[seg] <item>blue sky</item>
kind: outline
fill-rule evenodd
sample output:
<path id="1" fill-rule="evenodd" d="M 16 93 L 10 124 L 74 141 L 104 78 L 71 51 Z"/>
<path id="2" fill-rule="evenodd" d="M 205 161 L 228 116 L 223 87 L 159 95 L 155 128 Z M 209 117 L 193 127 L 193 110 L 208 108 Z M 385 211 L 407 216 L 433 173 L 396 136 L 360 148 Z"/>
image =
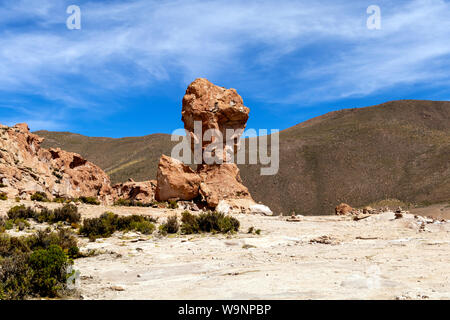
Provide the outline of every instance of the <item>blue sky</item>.
<path id="1" fill-rule="evenodd" d="M 188 84 L 196 78 L 205 77 L 217 85 L 235 88 L 251 110 L 248 128 L 284 129 L 315 116 L 339 109 L 372 105 L 395 99 L 450 100 L 450 2 L 440 0 L 392 1 L 318 1 L 186 0 L 182 1 L 162 0 L 104 1 L 0 0 L 0 123 L 11 125 L 18 122 L 28 122 L 32 130 L 44 129 L 75 132 L 91 136 L 122 137 L 171 132 L 181 126 L 181 100 Z M 66 8 L 73 3 L 81 8 L 81 30 L 67 30 L 66 25 Z M 378 5 L 381 9 L 381 30 L 369 30 L 366 25 L 368 5 Z"/>

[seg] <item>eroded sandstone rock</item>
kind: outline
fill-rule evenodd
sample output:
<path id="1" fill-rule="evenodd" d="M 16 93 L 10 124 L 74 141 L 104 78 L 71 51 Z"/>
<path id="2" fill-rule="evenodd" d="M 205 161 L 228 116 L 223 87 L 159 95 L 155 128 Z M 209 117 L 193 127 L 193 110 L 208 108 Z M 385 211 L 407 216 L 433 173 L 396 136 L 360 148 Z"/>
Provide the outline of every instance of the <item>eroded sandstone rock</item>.
<path id="1" fill-rule="evenodd" d="M 7 193 L 8 197 L 14 197 L 18 196 L 25 199 L 37 191 L 45 192 L 49 198 L 57 197 L 76 198 L 81 196 L 96 197 L 100 200 L 106 202 L 112 202 L 112 192 L 109 178 L 102 169 L 75 153 L 67 152 L 60 149 L 45 149 L 40 146 L 44 139 L 30 132 L 28 126 L 23 123 L 12 127 L 0 126 L 0 181 L 5 187 L 1 190 Z"/>
<path id="2" fill-rule="evenodd" d="M 199 195 L 199 188 L 201 180 L 200 176 L 189 167 L 178 160 L 165 155 L 162 155 L 159 162 L 157 176 L 156 198 L 158 201 L 175 200 L 191 200 L 195 198 Z"/>
<path id="3" fill-rule="evenodd" d="M 141 182 L 136 182 L 130 178 L 127 182 L 114 185 L 113 188 L 115 192 L 113 196 L 117 199 L 122 199 L 136 201 L 146 204 L 149 204 L 155 201 L 155 198 L 157 182 L 156 180 L 152 180 Z"/>
<path id="4" fill-rule="evenodd" d="M 201 141 L 202 154 L 206 153 L 210 156 L 215 156 L 226 162 L 230 162 L 232 153 L 237 151 L 239 144 L 239 138 L 245 128 L 249 115 L 249 108 L 245 107 L 242 99 L 235 89 L 228 89 L 214 85 L 206 79 L 200 78 L 190 84 L 187 89 L 182 101 L 182 121 L 191 138 L 191 148 L 193 152 L 196 145 L 200 146 Z M 212 142 L 202 138 L 204 133 L 209 129 L 213 129 L 217 130 L 221 133 L 223 145 L 221 149 L 215 148 L 207 148 Z M 195 121 L 201 123 L 201 137 L 195 129 Z M 233 129 L 234 135 L 227 136 L 227 129 Z"/>
<path id="5" fill-rule="evenodd" d="M 200 151 L 201 159 L 196 158 L 199 164 L 196 171 L 185 165 L 179 161 L 166 156 L 161 157 L 158 169 L 157 180 L 157 199 L 161 201 L 171 199 L 190 200 L 198 197 L 211 208 L 217 208 L 221 202 L 219 210 L 227 212 L 249 212 L 251 206 L 256 204 L 253 200 L 247 188 L 243 185 L 237 165 L 230 162 L 232 156 L 239 146 L 239 139 L 246 125 L 249 113 L 249 109 L 243 105 L 243 100 L 237 93 L 235 89 L 226 89 L 215 85 L 205 79 L 197 79 L 188 86 L 182 104 L 182 120 L 190 138 L 191 148 L 195 155 L 197 146 Z M 204 139 L 203 135 L 209 128 L 221 133 L 222 144 L 219 149 L 213 144 L 214 140 L 210 141 Z M 220 163 L 207 164 L 205 160 L 204 155 L 216 158 Z M 233 135 L 227 134 L 227 129 L 233 129 Z"/>
<path id="6" fill-rule="evenodd" d="M 210 207 L 214 208 L 218 205 L 220 200 L 235 199 L 248 199 L 253 201 L 248 189 L 242 183 L 239 169 L 236 164 L 230 163 L 219 165 L 199 165 L 199 166 L 197 171 L 201 178 L 200 190 L 200 194 Z"/>

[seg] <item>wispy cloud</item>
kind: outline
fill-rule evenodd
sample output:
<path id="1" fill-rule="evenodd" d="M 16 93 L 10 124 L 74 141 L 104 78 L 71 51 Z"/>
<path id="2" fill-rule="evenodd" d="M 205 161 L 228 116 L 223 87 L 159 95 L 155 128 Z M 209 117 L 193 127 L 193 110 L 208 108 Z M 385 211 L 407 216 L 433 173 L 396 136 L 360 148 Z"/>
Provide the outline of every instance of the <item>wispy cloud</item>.
<path id="1" fill-rule="evenodd" d="M 448 82 L 450 62 L 450 3 L 440 0 L 425 0 L 390 2 L 378 1 L 382 11 L 382 30 L 367 30 L 365 10 L 369 4 L 365 1 L 355 2 L 326 0 L 319 3 L 310 1 L 210 1 L 192 0 L 148 1 L 144 0 L 124 1 L 10 1 L 2 1 L 0 9 L 0 92 L 4 104 L 14 95 L 37 95 L 44 99 L 50 114 L 40 116 L 61 119 L 75 109 L 106 112 L 112 112 L 121 105 L 114 102 L 117 96 L 128 94 L 132 90 L 143 90 L 163 82 L 176 82 L 182 86 L 200 76 L 222 79 L 233 79 L 245 86 L 246 81 L 259 85 L 245 90 L 255 98 L 284 103 L 309 102 L 340 99 L 347 97 L 368 95 L 384 90 L 411 83 Z M 82 30 L 70 31 L 65 28 L 66 6 L 76 3 L 82 9 Z"/>

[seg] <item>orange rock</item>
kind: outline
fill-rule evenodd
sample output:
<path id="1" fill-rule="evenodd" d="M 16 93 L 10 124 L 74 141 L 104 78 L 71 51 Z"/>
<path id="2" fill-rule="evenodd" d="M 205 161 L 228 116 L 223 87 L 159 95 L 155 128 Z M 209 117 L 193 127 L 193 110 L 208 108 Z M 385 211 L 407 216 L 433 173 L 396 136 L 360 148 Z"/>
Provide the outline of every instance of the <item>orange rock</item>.
<path id="1" fill-rule="evenodd" d="M 5 190 L 9 197 L 19 196 L 23 198 L 27 198 L 37 191 L 45 192 L 49 198 L 58 197 L 76 198 L 81 196 L 96 197 L 103 202 L 112 202 L 110 179 L 102 169 L 75 153 L 67 152 L 60 149 L 43 149 L 40 145 L 44 139 L 30 132 L 27 124 L 18 124 L 13 127 L 0 126 L 0 182 L 6 186 Z"/>
<path id="2" fill-rule="evenodd" d="M 335 214 L 338 215 L 348 215 L 352 213 L 353 209 L 352 207 L 347 204 L 343 203 L 340 203 L 335 209 Z"/>
<path id="3" fill-rule="evenodd" d="M 253 200 L 247 188 L 242 183 L 239 169 L 236 164 L 230 164 L 214 165 L 200 165 L 197 171 L 201 178 L 202 182 L 200 185 L 200 193 L 210 207 L 214 208 L 218 205 L 220 200 L 235 199 L 246 199 Z"/>
<path id="4" fill-rule="evenodd" d="M 141 182 L 136 182 L 130 178 L 127 182 L 119 184 L 114 185 L 113 188 L 115 192 L 115 199 L 124 199 L 138 201 L 147 204 L 154 202 L 155 198 L 157 180 L 152 180 Z"/>
<path id="5" fill-rule="evenodd" d="M 244 129 L 249 116 L 249 108 L 245 107 L 242 99 L 235 89 L 228 89 L 214 85 L 206 79 L 200 78 L 190 84 L 187 89 L 182 101 L 182 120 L 184 123 L 184 127 L 190 134 L 192 151 L 196 143 L 202 140 L 202 155 L 205 151 L 205 149 L 211 142 L 202 138 L 207 129 L 216 129 L 222 134 L 223 144 L 223 150 L 212 150 L 214 154 L 225 162 L 231 160 L 227 155 L 229 151 L 225 152 L 227 140 L 226 130 L 231 129 L 236 130 L 236 135 L 228 138 L 229 145 L 236 153 L 238 146 L 238 140 Z M 201 138 L 194 130 L 194 121 L 201 121 L 202 134 Z"/>
<path id="6" fill-rule="evenodd" d="M 159 201 L 164 201 L 173 199 L 180 200 L 191 200 L 195 198 L 199 195 L 199 188 L 201 180 L 200 176 L 192 170 L 189 166 L 185 165 L 180 161 L 165 155 L 162 155 L 159 162 L 157 176 L 156 199 Z"/>

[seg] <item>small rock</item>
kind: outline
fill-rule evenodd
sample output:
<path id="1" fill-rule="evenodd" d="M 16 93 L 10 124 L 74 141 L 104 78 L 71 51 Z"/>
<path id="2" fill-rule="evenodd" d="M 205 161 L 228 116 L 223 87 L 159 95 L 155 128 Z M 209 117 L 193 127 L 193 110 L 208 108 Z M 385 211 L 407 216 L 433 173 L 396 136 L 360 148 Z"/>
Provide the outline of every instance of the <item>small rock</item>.
<path id="1" fill-rule="evenodd" d="M 257 204 L 250 206 L 250 212 L 253 214 L 262 214 L 268 216 L 272 216 L 273 214 L 273 213 L 270 208 L 264 205 L 260 204 Z"/>
<path id="2" fill-rule="evenodd" d="M 125 289 L 123 287 L 119 286 L 111 286 L 110 289 L 114 291 L 125 291 Z"/>
<path id="3" fill-rule="evenodd" d="M 396 211 L 395 215 L 395 219 L 398 219 L 403 218 L 403 214 L 400 210 L 400 212 Z"/>

